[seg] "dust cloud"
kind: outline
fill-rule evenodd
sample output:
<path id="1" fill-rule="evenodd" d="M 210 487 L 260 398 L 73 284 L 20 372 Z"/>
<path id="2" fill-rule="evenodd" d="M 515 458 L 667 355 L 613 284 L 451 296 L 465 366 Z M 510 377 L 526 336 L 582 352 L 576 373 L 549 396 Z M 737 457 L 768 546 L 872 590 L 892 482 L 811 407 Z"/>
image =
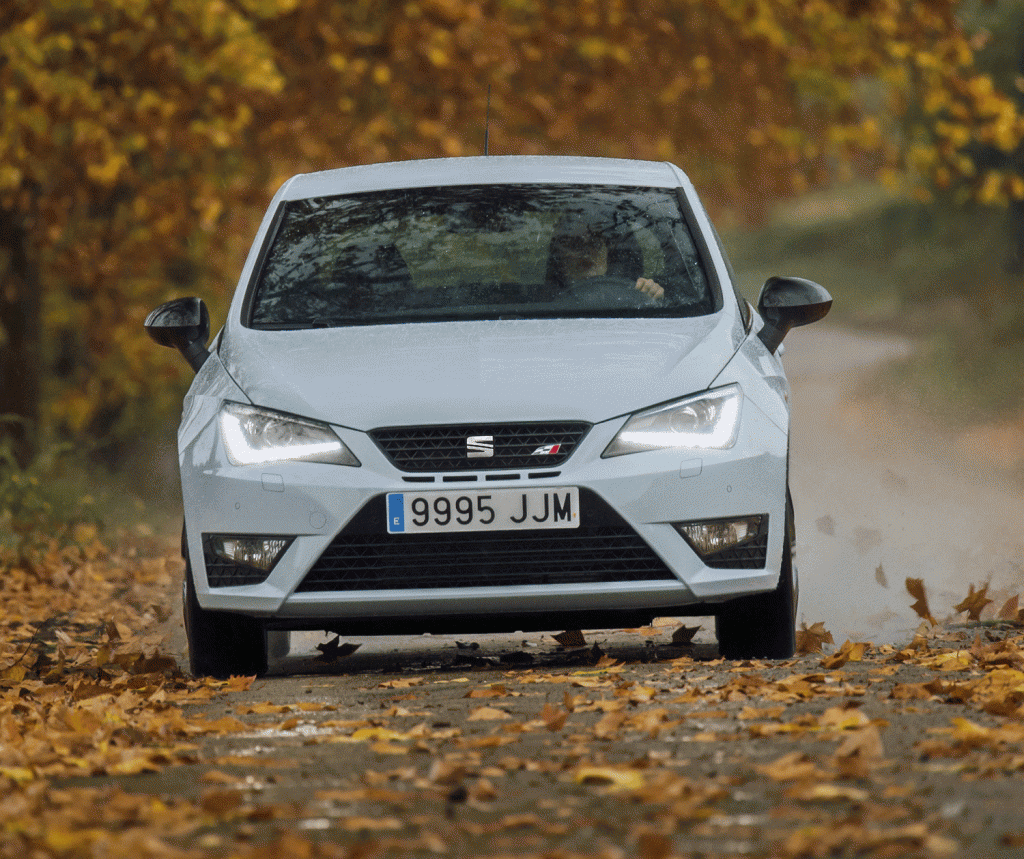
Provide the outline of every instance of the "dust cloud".
<path id="1" fill-rule="evenodd" d="M 923 579 L 933 615 L 940 619 L 955 614 L 952 607 L 967 595 L 969 584 L 991 583 L 989 594 L 998 605 L 1024 588 L 1024 489 L 1007 473 L 965 455 L 954 433 L 890 406 L 872 384 L 885 364 L 906 355 L 913 345 L 903 339 L 857 334 L 823 326 L 796 330 L 787 338 L 784 360 L 794 393 L 790 480 L 796 508 L 800 586 L 799 620 L 810 624 L 823 620 L 838 645 L 846 638 L 880 643 L 903 640 L 919 625 L 904 584 L 908 577 Z"/>

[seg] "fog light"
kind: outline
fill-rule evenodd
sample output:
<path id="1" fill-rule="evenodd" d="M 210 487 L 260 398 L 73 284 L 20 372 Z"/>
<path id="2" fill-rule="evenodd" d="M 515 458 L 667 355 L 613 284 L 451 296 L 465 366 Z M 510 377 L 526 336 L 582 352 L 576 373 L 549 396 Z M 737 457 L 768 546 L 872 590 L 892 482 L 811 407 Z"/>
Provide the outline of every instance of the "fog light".
<path id="1" fill-rule="evenodd" d="M 208 548 L 210 553 L 225 561 L 254 568 L 269 573 L 273 568 L 279 558 L 292 541 L 292 537 L 270 537 L 223 535 L 207 535 Z"/>
<path id="2" fill-rule="evenodd" d="M 753 541 L 762 534 L 762 526 L 767 527 L 767 515 L 759 515 L 730 519 L 705 520 L 697 522 L 673 523 L 675 527 L 697 554 L 703 559 L 722 551 L 742 546 Z"/>

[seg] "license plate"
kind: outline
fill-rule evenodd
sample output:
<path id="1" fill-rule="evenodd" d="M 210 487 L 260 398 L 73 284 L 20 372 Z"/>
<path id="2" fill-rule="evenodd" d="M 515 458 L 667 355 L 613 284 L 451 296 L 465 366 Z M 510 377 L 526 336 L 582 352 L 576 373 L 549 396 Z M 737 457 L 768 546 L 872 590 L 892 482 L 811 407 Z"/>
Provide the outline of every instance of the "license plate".
<path id="1" fill-rule="evenodd" d="M 503 489 L 488 491 L 451 491 L 388 493 L 387 498 L 387 531 L 393 534 L 550 529 L 569 529 L 579 527 L 579 510 L 578 487 L 559 488 Z"/>

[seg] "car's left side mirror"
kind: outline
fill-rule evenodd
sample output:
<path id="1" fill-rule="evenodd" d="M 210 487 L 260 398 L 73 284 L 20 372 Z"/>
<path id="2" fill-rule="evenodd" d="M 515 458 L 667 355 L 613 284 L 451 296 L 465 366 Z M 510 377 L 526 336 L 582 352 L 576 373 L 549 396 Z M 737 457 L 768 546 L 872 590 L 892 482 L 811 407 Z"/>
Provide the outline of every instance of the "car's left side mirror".
<path id="1" fill-rule="evenodd" d="M 152 311 L 145 320 L 144 327 L 151 338 L 159 345 L 177 348 L 197 373 L 209 356 L 206 346 L 210 331 L 210 317 L 207 307 L 201 299 L 189 297 L 177 299 L 164 303 Z"/>
<path id="2" fill-rule="evenodd" d="M 795 277 L 771 277 L 765 282 L 758 299 L 757 308 L 764 321 L 764 325 L 758 335 L 770 352 L 775 352 L 791 328 L 816 322 L 826 316 L 832 305 L 832 297 L 823 287 L 812 281 Z"/>

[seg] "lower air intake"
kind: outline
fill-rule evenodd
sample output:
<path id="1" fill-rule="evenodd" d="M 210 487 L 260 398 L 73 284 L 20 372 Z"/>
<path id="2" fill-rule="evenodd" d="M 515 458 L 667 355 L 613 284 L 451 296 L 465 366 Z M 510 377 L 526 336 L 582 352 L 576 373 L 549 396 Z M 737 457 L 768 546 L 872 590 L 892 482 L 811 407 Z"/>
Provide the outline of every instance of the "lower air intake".
<path id="1" fill-rule="evenodd" d="M 580 489 L 581 525 L 578 529 L 444 534 L 390 535 L 385 531 L 385 504 L 383 495 L 371 500 L 328 547 L 300 585 L 298 591 L 332 591 L 602 583 L 662 580 L 676 581 L 676 577 L 638 534 L 594 493 Z"/>

